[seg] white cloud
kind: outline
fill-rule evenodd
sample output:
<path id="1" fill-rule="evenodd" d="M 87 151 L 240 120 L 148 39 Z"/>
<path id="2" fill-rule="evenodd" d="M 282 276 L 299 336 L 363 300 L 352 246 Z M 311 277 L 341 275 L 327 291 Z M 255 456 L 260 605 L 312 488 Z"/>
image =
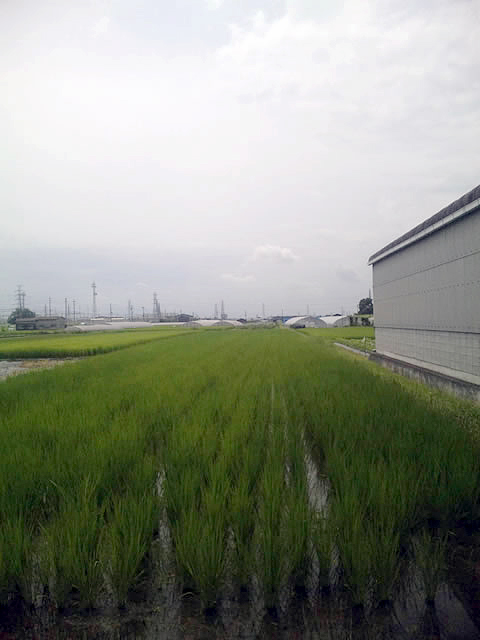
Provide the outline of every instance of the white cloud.
<path id="1" fill-rule="evenodd" d="M 266 261 L 282 263 L 290 263 L 299 260 L 299 257 L 289 248 L 267 244 L 256 247 L 251 258 L 254 261 Z"/>
<path id="2" fill-rule="evenodd" d="M 243 284 L 241 283 L 253 282 L 256 278 L 252 275 L 244 275 L 244 276 L 227 273 L 226 274 L 222 274 L 221 278 L 224 280 L 234 283 Z"/>
<path id="3" fill-rule="evenodd" d="M 103 16 L 93 25 L 92 30 L 92 35 L 96 38 L 104 35 L 108 32 L 110 25 L 110 18 L 107 16 Z"/>

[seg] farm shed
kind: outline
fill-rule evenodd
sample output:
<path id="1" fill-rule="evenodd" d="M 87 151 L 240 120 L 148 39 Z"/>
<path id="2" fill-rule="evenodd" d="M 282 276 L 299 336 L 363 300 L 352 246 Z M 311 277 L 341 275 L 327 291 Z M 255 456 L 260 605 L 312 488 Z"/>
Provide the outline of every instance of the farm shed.
<path id="1" fill-rule="evenodd" d="M 480 185 L 469 192 L 371 256 L 369 262 L 373 267 L 373 290 L 377 353 L 434 374 L 438 377 L 447 377 L 462 385 L 480 385 Z"/>
<path id="2" fill-rule="evenodd" d="M 325 328 L 327 325 L 320 319 L 316 317 L 310 316 L 299 316 L 293 317 L 285 321 L 285 326 L 292 328 Z"/>
<path id="3" fill-rule="evenodd" d="M 84 323 L 69 327 L 67 331 L 76 332 L 105 331 L 114 331 L 130 329 L 146 329 L 154 327 L 173 326 L 181 326 L 185 323 L 177 322 L 179 323 L 154 323 L 139 321 L 107 321 L 97 322 L 99 321 L 91 323 Z"/>
<path id="4" fill-rule="evenodd" d="M 351 325 L 350 316 L 347 315 L 341 316 L 332 315 L 334 316 L 321 316 L 321 320 L 325 323 L 327 327 L 336 327 L 334 328 L 343 327 L 347 327 Z"/>
<path id="5" fill-rule="evenodd" d="M 54 329 L 62 329 L 66 327 L 65 318 L 60 316 L 36 316 L 32 318 L 17 318 L 16 323 L 16 331 L 25 330 Z"/>

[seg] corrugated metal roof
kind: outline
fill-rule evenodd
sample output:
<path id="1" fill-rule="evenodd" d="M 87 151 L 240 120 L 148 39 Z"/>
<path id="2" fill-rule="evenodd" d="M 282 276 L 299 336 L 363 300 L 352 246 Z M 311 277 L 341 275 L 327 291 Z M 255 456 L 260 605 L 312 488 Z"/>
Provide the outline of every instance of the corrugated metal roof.
<path id="1" fill-rule="evenodd" d="M 435 225 L 445 218 L 453 214 L 468 205 L 480 199 L 480 184 L 473 189 L 438 212 L 426 220 L 409 231 L 388 244 L 380 250 L 373 254 L 369 259 L 369 263 L 373 262 L 382 254 L 390 251 L 399 245 L 419 234 L 428 230 L 428 228 Z"/>

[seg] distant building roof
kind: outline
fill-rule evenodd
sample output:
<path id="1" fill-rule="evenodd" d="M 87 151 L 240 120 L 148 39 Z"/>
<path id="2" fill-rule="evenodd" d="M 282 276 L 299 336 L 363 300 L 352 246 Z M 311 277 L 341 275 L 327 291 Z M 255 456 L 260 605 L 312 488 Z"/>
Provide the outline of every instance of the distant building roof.
<path id="1" fill-rule="evenodd" d="M 369 258 L 369 264 L 372 264 L 392 253 L 397 251 L 446 225 L 464 215 L 466 215 L 480 208 L 480 185 L 479 185 L 426 220 L 409 231 L 388 244 Z"/>

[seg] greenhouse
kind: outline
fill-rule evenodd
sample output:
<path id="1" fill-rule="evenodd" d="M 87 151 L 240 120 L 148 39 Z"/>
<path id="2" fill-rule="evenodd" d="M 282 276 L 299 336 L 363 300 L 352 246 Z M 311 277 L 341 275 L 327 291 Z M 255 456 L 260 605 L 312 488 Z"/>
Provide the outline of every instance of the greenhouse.
<path id="1" fill-rule="evenodd" d="M 292 328 L 324 328 L 328 325 L 319 318 L 311 316 L 296 316 L 298 317 L 293 317 L 285 321 L 285 326 Z"/>
<path id="2" fill-rule="evenodd" d="M 202 319 L 200 320 L 196 320 L 186 323 L 185 326 L 190 327 L 196 328 L 203 327 L 219 327 L 223 326 L 238 327 L 242 326 L 242 323 L 236 320 L 232 320 L 208 319 Z"/>
<path id="3" fill-rule="evenodd" d="M 342 327 L 346 327 L 350 326 L 350 316 L 346 315 L 333 315 L 331 316 L 322 316 L 321 319 L 325 324 L 325 326 L 332 328 L 335 327 L 335 328 Z"/>

